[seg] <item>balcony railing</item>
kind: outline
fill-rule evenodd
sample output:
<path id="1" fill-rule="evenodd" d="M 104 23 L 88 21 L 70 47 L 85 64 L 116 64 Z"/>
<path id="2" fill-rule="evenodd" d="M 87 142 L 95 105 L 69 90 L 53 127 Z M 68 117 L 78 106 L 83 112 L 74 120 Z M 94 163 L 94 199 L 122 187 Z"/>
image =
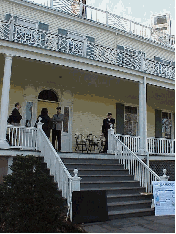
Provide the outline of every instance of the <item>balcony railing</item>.
<path id="1" fill-rule="evenodd" d="M 133 21 L 109 12 L 81 3 L 85 1 L 73 0 L 54 0 L 52 1 L 51 2 L 51 7 L 67 13 L 77 15 L 80 17 L 82 17 L 95 22 L 101 23 L 105 25 L 110 26 L 117 29 L 142 37 L 146 39 L 150 39 L 152 41 L 156 41 L 162 44 L 167 46 L 171 46 L 175 44 L 175 37 L 165 33 L 161 32 L 161 33 L 157 32 L 157 35 L 152 28 Z"/>
<path id="2" fill-rule="evenodd" d="M 117 48 L 112 48 L 97 44 L 88 40 L 84 37 L 81 39 L 77 39 L 73 37 L 69 36 L 65 36 L 60 34 L 55 34 L 41 30 L 35 29 L 31 27 L 18 24 L 14 21 L 13 17 L 8 21 L 1 21 L 0 28 L 0 39 L 14 42 L 22 44 L 41 48 L 58 52 L 62 52 L 73 55 L 77 56 L 84 57 L 98 61 L 115 65 L 143 72 L 150 74 L 155 75 L 174 80 L 175 78 L 175 67 L 172 62 L 160 62 L 152 60 L 145 58 L 145 53 L 130 48 L 121 46 L 117 46 Z"/>

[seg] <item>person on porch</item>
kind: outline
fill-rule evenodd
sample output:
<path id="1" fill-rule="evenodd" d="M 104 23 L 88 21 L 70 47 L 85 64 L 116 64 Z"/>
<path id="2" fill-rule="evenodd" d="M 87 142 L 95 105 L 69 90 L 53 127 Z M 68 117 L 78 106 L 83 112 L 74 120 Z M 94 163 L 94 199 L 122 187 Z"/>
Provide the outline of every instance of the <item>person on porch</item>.
<path id="1" fill-rule="evenodd" d="M 48 115 L 48 109 L 46 108 L 42 108 L 41 113 L 38 117 L 36 123 L 40 122 L 39 121 L 39 117 L 43 118 L 42 119 L 41 122 L 43 123 L 42 128 L 48 138 L 50 138 L 50 133 L 52 122 L 49 116 Z"/>
<path id="2" fill-rule="evenodd" d="M 107 153 L 108 147 L 108 129 L 110 129 L 111 125 L 113 129 L 114 128 L 115 120 L 116 119 L 112 118 L 112 113 L 109 112 L 106 119 L 103 120 L 102 131 L 103 134 L 105 138 L 105 145 L 103 151 L 105 153 Z"/>
<path id="3" fill-rule="evenodd" d="M 61 150 L 61 139 L 62 123 L 63 119 L 64 121 L 64 116 L 61 112 L 61 107 L 57 107 L 56 110 L 57 108 L 57 114 L 54 114 L 52 119 L 53 123 L 52 132 L 52 144 L 55 149 L 58 150 L 59 153 Z M 57 141 L 58 145 L 59 146 L 55 147 L 56 142 L 56 138 L 57 136 Z"/>
<path id="4" fill-rule="evenodd" d="M 22 116 L 20 114 L 19 110 L 21 107 L 20 103 L 18 101 L 15 105 L 15 107 L 12 111 L 11 118 L 11 124 L 15 126 L 20 126 L 20 122 L 22 118 Z"/>

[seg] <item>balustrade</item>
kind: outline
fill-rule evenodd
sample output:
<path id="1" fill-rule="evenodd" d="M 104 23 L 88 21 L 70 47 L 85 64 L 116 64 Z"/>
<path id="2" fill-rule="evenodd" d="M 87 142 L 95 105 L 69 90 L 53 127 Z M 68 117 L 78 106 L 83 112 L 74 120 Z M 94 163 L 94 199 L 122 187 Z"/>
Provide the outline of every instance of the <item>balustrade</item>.
<path id="1" fill-rule="evenodd" d="M 168 139 L 162 138 L 154 138 L 150 137 L 152 138 L 147 138 L 148 150 L 149 153 L 151 154 L 155 154 L 166 155 L 175 154 L 175 140 Z"/>
<path id="2" fill-rule="evenodd" d="M 37 142 L 37 130 L 35 127 L 31 127 L 27 128 L 23 126 L 18 126 L 8 125 L 7 128 L 7 132 L 6 136 L 7 140 L 8 141 L 11 148 L 18 148 L 27 149 L 31 149 L 35 150 L 37 146 L 36 144 Z"/>
<path id="3" fill-rule="evenodd" d="M 99 45 L 89 41 L 85 38 L 81 39 L 74 38 L 70 36 L 66 36 L 58 34 L 55 34 L 34 28 L 28 26 L 20 25 L 14 22 L 13 18 L 7 22 L 2 21 L 0 28 L 0 39 L 8 40 L 22 44 L 43 48 L 49 50 L 70 54 L 78 56 L 85 57 L 98 61 L 111 64 L 120 66 L 159 76 L 175 80 L 175 68 L 170 61 L 170 63 L 159 62 L 145 58 L 145 54 L 143 52 L 120 46 L 117 46 L 117 49 L 113 48 L 106 47 L 102 45 Z M 84 50 L 86 45 L 86 51 Z"/>
<path id="4" fill-rule="evenodd" d="M 164 155 L 171 155 L 175 153 L 175 140 L 163 138 L 159 138 L 149 137 L 151 138 L 147 138 L 147 145 L 149 154 L 154 154 L 159 155 L 157 154 Z M 116 134 L 117 138 L 125 144 L 132 152 L 137 153 L 139 152 L 140 138 L 139 136 L 135 136 L 125 135 Z"/>
<path id="5" fill-rule="evenodd" d="M 152 181 L 161 180 L 159 176 L 144 163 L 137 155 L 133 152 L 122 142 L 118 139 L 120 137 L 116 135 L 113 135 L 113 140 L 115 153 L 115 157 L 124 165 L 124 168 L 129 170 L 129 174 L 134 175 L 134 179 L 139 181 L 141 186 L 146 188 L 146 192 L 151 193 L 152 191 Z"/>
<path id="6" fill-rule="evenodd" d="M 54 177 L 54 181 L 58 183 L 58 189 L 62 191 L 62 195 L 66 200 L 67 198 L 67 203 L 68 209 L 67 216 L 70 216 L 70 220 L 72 221 L 72 192 L 75 191 L 80 191 L 80 182 L 81 178 L 77 176 L 78 172 L 78 170 L 74 170 L 75 177 L 72 177 L 62 161 L 60 157 L 57 153 L 49 140 L 42 129 L 42 125 L 41 120 L 40 118 L 39 121 L 37 128 L 38 140 L 38 148 L 41 152 L 41 154 L 44 158 L 44 162 L 46 162 L 47 166 L 50 170 L 50 174 L 55 176 Z"/>

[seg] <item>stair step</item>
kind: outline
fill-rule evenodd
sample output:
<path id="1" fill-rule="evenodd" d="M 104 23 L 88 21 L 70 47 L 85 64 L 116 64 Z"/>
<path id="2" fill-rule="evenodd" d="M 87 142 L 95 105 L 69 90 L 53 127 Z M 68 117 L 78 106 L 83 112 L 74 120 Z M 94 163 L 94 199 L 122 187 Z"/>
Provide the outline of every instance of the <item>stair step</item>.
<path id="1" fill-rule="evenodd" d="M 143 209 L 133 209 L 118 211 L 112 211 L 108 212 L 108 217 L 110 220 L 120 218 L 134 217 L 137 216 L 135 217 L 143 216 L 154 215 L 154 209 L 149 208 L 145 208 Z"/>
<path id="2" fill-rule="evenodd" d="M 79 169 L 88 169 L 86 168 L 91 169 L 123 169 L 124 167 L 123 165 L 119 164 L 102 164 L 86 163 L 65 163 L 65 166 L 69 169 L 67 170 L 73 169 L 73 171 L 76 167 L 79 171 Z"/>
<path id="3" fill-rule="evenodd" d="M 117 202 L 109 203 L 107 204 L 108 208 L 108 211 L 119 211 L 133 209 L 151 208 L 151 201 L 141 200 L 139 201 L 135 201 L 121 202 Z"/>
<path id="4" fill-rule="evenodd" d="M 111 194 L 113 195 L 107 195 L 107 202 L 109 203 L 113 202 L 111 203 L 116 202 L 123 202 L 134 201 L 147 200 L 151 201 L 153 195 L 149 196 L 144 196 L 139 193 L 137 194 L 127 194 L 115 195 Z"/>
<path id="5" fill-rule="evenodd" d="M 126 169 L 84 169 L 80 168 L 82 169 L 79 168 L 78 172 L 78 176 L 87 175 L 87 174 L 92 175 L 129 175 L 129 171 Z M 71 174 L 73 173 L 70 170 Z"/>
<path id="6" fill-rule="evenodd" d="M 88 190 L 106 190 L 107 192 L 107 196 L 110 195 L 115 194 L 119 194 L 117 195 L 122 194 L 136 194 L 138 191 L 140 195 L 141 192 L 145 192 L 145 188 L 143 187 L 125 187 L 109 188 L 104 187 L 100 188 L 92 188 Z M 89 189 L 83 188 L 81 188 L 81 191 L 86 191 Z"/>
<path id="7" fill-rule="evenodd" d="M 99 164 L 103 164 L 101 163 L 106 164 L 119 164 L 119 160 L 117 159 L 101 159 L 85 158 L 65 158 L 61 156 L 62 161 L 66 164 L 69 163 L 76 163 L 77 165 L 77 161 L 79 163 L 84 163 L 82 164 L 88 163 Z"/>
<path id="8" fill-rule="evenodd" d="M 109 188 L 128 187 L 126 186 L 135 187 L 133 188 L 138 187 L 139 187 L 139 182 L 137 181 L 130 180 L 132 181 L 91 181 L 87 182 L 81 181 L 81 187 L 84 188 L 90 189 L 95 188 L 102 188 L 102 186 L 107 189 L 108 188 Z"/>
<path id="9" fill-rule="evenodd" d="M 81 176 L 82 180 L 81 180 L 82 182 L 89 181 L 98 181 L 96 182 L 101 181 L 125 181 L 130 180 L 128 181 L 133 181 L 134 177 L 135 176 L 129 175 L 83 175 Z"/>

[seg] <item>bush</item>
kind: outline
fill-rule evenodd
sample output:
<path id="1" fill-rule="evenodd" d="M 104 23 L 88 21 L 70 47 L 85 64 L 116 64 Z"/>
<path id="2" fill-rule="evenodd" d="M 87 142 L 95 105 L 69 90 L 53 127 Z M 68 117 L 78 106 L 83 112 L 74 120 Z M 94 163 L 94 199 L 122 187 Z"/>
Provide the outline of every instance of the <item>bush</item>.
<path id="1" fill-rule="evenodd" d="M 12 174 L 4 177 L 4 181 L 2 185 L 0 185 L 0 224 L 1 232 L 67 232 L 67 228 L 72 230 L 68 232 L 83 232 L 78 226 L 75 226 L 71 223 L 66 221 L 66 211 L 67 213 L 66 201 L 62 198 L 61 193 L 57 188 L 56 184 L 52 182 L 51 177 L 44 172 L 40 158 L 37 158 L 33 156 L 17 156 L 14 161 L 12 167 L 11 165 Z"/>

